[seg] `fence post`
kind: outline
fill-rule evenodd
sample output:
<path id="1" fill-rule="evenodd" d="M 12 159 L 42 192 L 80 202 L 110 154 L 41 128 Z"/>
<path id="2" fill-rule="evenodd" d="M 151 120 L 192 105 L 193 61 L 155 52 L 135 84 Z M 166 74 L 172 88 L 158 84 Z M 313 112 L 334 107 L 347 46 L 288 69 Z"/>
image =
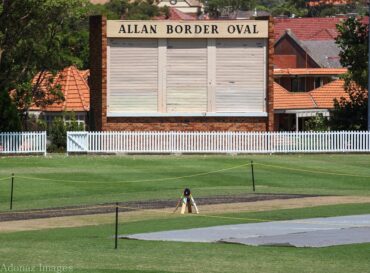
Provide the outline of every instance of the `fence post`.
<path id="1" fill-rule="evenodd" d="M 13 206 L 13 200 L 14 184 L 14 173 L 12 173 L 11 182 L 11 188 L 10 203 L 10 210 L 12 210 Z"/>
<path id="2" fill-rule="evenodd" d="M 120 204 L 116 203 L 115 216 L 115 249 L 118 249 L 118 219 L 119 209 L 118 205 Z"/>
<path id="3" fill-rule="evenodd" d="M 254 168 L 253 161 L 251 161 L 251 168 L 252 178 L 253 192 L 255 192 L 255 181 L 254 172 Z"/>
<path id="4" fill-rule="evenodd" d="M 47 133 L 48 132 L 44 131 L 43 138 L 44 136 L 43 141 L 44 155 L 45 157 L 47 154 Z"/>

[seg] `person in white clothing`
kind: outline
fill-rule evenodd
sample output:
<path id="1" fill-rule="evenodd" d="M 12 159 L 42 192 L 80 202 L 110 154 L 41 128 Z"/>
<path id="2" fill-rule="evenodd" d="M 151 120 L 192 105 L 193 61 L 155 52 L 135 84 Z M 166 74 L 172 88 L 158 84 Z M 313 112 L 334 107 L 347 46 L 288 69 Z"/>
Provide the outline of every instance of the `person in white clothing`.
<path id="1" fill-rule="evenodd" d="M 192 208 L 194 207 L 196 214 L 199 214 L 199 210 L 198 209 L 195 201 L 191 193 L 190 189 L 186 188 L 183 193 L 176 207 L 174 212 L 176 212 L 181 203 L 182 205 L 181 210 L 181 214 L 184 214 L 186 209 L 187 207 L 188 209 L 188 213 L 193 213 L 193 209 Z"/>

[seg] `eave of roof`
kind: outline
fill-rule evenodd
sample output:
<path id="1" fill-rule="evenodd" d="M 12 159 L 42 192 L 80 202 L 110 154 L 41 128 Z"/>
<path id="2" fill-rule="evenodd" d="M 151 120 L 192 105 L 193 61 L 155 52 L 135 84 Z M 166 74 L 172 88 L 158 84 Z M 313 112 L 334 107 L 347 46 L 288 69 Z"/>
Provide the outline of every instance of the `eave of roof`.
<path id="1" fill-rule="evenodd" d="M 293 77 L 298 76 L 336 76 L 344 74 L 347 72 L 347 68 L 289 68 L 285 69 L 274 69 L 274 76 L 289 76 Z"/>

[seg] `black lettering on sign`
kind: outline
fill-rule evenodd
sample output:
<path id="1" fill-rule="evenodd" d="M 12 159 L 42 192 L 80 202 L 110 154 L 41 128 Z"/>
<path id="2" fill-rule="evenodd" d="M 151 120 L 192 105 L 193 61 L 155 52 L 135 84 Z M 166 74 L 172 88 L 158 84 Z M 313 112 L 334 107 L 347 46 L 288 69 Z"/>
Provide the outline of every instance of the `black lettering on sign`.
<path id="1" fill-rule="evenodd" d="M 230 34 L 234 34 L 236 30 L 235 26 L 234 25 L 230 25 L 229 27 L 228 25 L 228 31 Z"/>
<path id="2" fill-rule="evenodd" d="M 183 31 L 183 27 L 181 25 L 177 25 L 175 28 L 175 32 L 178 34 L 181 34 Z"/>
<path id="3" fill-rule="evenodd" d="M 250 25 L 230 25 L 228 28 L 228 32 L 231 34 L 258 34 L 259 32 L 257 29 L 257 25 L 253 25 L 253 27 Z"/>
<path id="4" fill-rule="evenodd" d="M 148 29 L 146 25 L 144 25 L 141 32 L 142 33 L 148 34 Z"/>
<path id="5" fill-rule="evenodd" d="M 156 34 L 157 32 L 157 25 L 149 25 L 151 26 L 146 25 L 140 26 L 137 24 L 132 25 L 128 24 L 130 25 L 121 25 L 121 26 L 118 33 L 121 34 L 121 33 L 126 34 L 126 33 L 131 34 Z"/>
<path id="6" fill-rule="evenodd" d="M 124 25 L 121 25 L 119 32 L 120 33 L 126 33 L 126 30 Z"/>
<path id="7" fill-rule="evenodd" d="M 167 25 L 167 32 L 168 34 L 172 34 L 173 32 L 173 26 L 171 25 Z"/>
<path id="8" fill-rule="evenodd" d="M 194 33 L 196 34 L 200 34 L 202 31 L 202 27 L 199 25 L 195 25 L 195 29 Z"/>
<path id="9" fill-rule="evenodd" d="M 251 34 L 250 26 L 248 25 L 238 25 L 236 26 L 238 33 L 239 34 Z"/>
<path id="10" fill-rule="evenodd" d="M 219 34 L 218 27 L 217 25 L 212 25 L 212 34 Z"/>
<path id="11" fill-rule="evenodd" d="M 192 34 L 191 27 L 190 25 L 185 25 L 185 34 Z"/>
<path id="12" fill-rule="evenodd" d="M 152 33 L 157 34 L 157 25 L 152 25 L 150 26 L 151 32 Z"/>
<path id="13" fill-rule="evenodd" d="M 246 25 L 244 32 L 244 34 L 251 34 L 252 33 L 249 25 Z"/>
<path id="14" fill-rule="evenodd" d="M 209 27 L 211 26 L 207 25 L 204 25 L 204 34 L 209 34 L 210 32 L 209 31 Z"/>

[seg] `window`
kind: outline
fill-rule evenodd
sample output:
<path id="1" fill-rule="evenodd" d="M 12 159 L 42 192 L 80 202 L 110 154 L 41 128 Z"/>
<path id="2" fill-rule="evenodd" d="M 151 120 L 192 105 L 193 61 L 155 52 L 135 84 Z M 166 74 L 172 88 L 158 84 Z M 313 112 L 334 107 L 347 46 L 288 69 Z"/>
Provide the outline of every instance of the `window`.
<path id="1" fill-rule="evenodd" d="M 296 77 L 291 80 L 291 91 L 294 92 L 305 92 L 306 90 L 306 79 L 304 78 Z"/>
<path id="2" fill-rule="evenodd" d="M 315 77 L 314 82 L 314 87 L 315 89 L 321 87 L 323 84 L 323 79 L 319 77 Z"/>

